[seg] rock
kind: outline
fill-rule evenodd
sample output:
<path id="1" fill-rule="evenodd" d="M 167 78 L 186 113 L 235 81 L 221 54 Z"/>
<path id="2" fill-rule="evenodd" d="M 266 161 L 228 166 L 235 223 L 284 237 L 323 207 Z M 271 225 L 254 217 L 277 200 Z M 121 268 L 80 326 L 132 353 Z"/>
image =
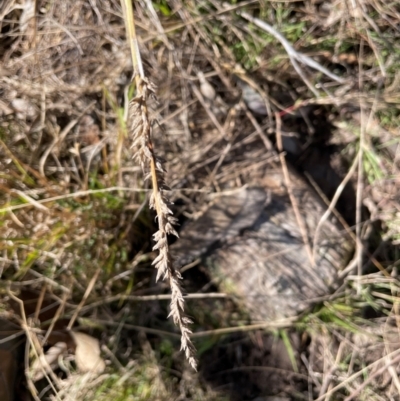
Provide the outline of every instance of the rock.
<path id="1" fill-rule="evenodd" d="M 267 200 L 267 194 L 263 188 L 254 187 L 233 191 L 216 196 L 211 205 L 199 219 L 189 224 L 185 225 L 179 240 L 172 248 L 173 252 L 177 258 L 180 265 L 188 263 L 194 259 L 206 254 L 209 249 L 219 241 L 227 240 L 231 238 L 237 237 L 241 230 L 253 226 L 260 214 Z"/>
<path id="2" fill-rule="evenodd" d="M 237 299 L 238 303 L 248 310 L 252 319 L 266 321 L 294 316 L 305 310 L 319 297 L 329 294 L 339 285 L 337 274 L 346 264 L 351 250 L 350 241 L 336 222 L 329 219 L 321 225 L 317 239 L 314 236 L 317 226 L 323 214 L 327 208 L 309 186 L 296 174 L 292 173 L 291 186 L 306 227 L 307 235 L 311 246 L 315 243 L 315 249 L 312 256 L 307 252 L 280 169 L 268 172 L 263 187 L 248 188 L 220 195 L 201 217 L 185 225 L 179 234 L 181 238 L 172 248 L 177 263 L 182 265 L 202 255 L 212 277 L 218 281 L 222 290 L 231 293 Z"/>

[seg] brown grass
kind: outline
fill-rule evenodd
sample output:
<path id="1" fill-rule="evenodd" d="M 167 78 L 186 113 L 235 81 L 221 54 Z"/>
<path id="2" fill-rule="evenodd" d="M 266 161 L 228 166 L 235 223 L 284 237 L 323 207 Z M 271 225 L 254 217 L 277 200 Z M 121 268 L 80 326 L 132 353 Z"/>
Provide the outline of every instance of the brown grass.
<path id="1" fill-rule="evenodd" d="M 169 315 L 180 329 L 181 333 L 181 348 L 185 353 L 190 365 L 196 370 L 197 364 L 195 357 L 195 348 L 190 338 L 191 331 L 188 326 L 192 321 L 184 314 L 184 300 L 179 280 L 183 279 L 180 273 L 174 266 L 168 243 L 168 235 L 179 236 L 174 227 L 178 220 L 173 217 L 173 213 L 170 208 L 170 202 L 166 193 L 168 189 L 164 179 L 165 171 L 162 161 L 156 155 L 151 137 L 151 123 L 149 116 L 147 103 L 150 97 L 156 98 L 155 87 L 144 75 L 135 28 L 131 3 L 122 1 L 125 11 L 126 25 L 129 33 L 128 37 L 131 44 L 131 50 L 137 94 L 129 103 L 129 130 L 133 140 L 132 147 L 137 148 L 137 155 L 146 178 L 151 177 L 152 185 L 152 193 L 149 200 L 150 208 L 155 210 L 158 223 L 158 230 L 153 236 L 155 243 L 152 251 L 158 251 L 158 255 L 152 263 L 157 270 L 156 282 L 161 278 L 169 282 L 172 294 L 170 306 L 171 310 Z"/>
<path id="2" fill-rule="evenodd" d="M 377 0 L 288 2 L 237 2 L 226 7 L 219 1 L 198 2 L 173 0 L 151 2 L 134 2 L 138 45 L 143 59 L 143 74 L 135 74 L 136 95 L 132 95 L 131 78 L 135 69 L 127 42 L 122 8 L 117 0 L 71 2 L 38 0 L 35 17 L 24 23 L 27 14 L 21 1 L 7 0 L 0 4 L 0 208 L 2 219 L 0 229 L 1 314 L 11 319 L 8 285 L 17 298 L 25 287 L 51 297 L 63 315 L 50 318 L 50 324 L 77 316 L 74 326 L 101 339 L 109 369 L 99 378 L 84 379 L 71 370 L 67 379 L 48 380 L 55 385 L 54 395 L 44 392 L 40 397 L 68 399 L 68 386 L 78 388 L 77 399 L 127 399 L 132 388 L 137 399 L 216 399 L 232 393 L 243 399 L 277 396 L 305 399 L 396 399 L 399 393 L 396 345 L 398 341 L 399 187 L 399 32 L 400 11 L 396 3 Z M 337 292 L 322 299 L 317 309 L 294 321 L 252 325 L 228 298 L 186 299 L 186 311 L 192 317 L 200 374 L 186 368 L 183 358 L 175 353 L 179 336 L 172 323 L 167 321 L 170 281 L 173 285 L 173 316 L 188 340 L 177 271 L 173 270 L 166 237 L 177 229 L 169 209 L 180 222 L 198 217 L 208 206 L 210 194 L 234 190 L 252 182 L 254 171 L 278 160 L 269 150 L 275 145 L 275 112 L 282 117 L 282 137 L 299 139 L 302 152 L 299 170 L 319 170 L 318 154 L 327 148 L 336 150 L 328 157 L 343 180 L 357 154 L 360 162 L 347 181 L 358 192 L 358 226 L 340 215 L 340 198 L 332 212 L 343 219 L 359 250 L 357 257 L 341 274 L 344 282 Z M 289 363 L 285 374 L 271 376 L 275 366 L 267 339 L 291 328 L 301 331 L 298 349 L 295 340 L 292 346 L 300 372 L 293 380 Z M 301 63 L 303 81 L 280 41 L 240 16 L 241 12 L 268 23 L 285 37 L 295 52 L 311 58 L 346 82 L 338 82 Z M 217 290 L 200 263 L 184 271 L 184 288 L 198 296 Z M 266 115 L 255 115 L 243 99 L 239 78 L 259 93 Z M 34 311 L 22 329 L 44 341 L 49 326 L 38 328 Z M 142 170 L 127 143 L 138 138 L 139 159 L 150 178 L 143 186 Z M 147 204 L 153 192 L 151 203 L 158 217 L 155 225 Z M 201 77 L 214 89 L 215 95 L 207 96 Z M 164 183 L 164 169 L 168 169 L 169 192 Z M 150 268 L 153 260 L 159 263 L 157 274 Z M 153 251 L 152 234 L 156 231 L 156 246 Z M 155 284 L 156 275 L 168 281 Z M 158 103 L 150 99 L 156 88 Z M 242 337 L 231 332 L 248 330 Z M 92 277 L 98 278 L 88 292 Z M 147 333 L 142 341 L 136 332 Z M 34 362 L 27 354 L 27 367 Z M 354 269 L 361 265 L 361 275 Z"/>

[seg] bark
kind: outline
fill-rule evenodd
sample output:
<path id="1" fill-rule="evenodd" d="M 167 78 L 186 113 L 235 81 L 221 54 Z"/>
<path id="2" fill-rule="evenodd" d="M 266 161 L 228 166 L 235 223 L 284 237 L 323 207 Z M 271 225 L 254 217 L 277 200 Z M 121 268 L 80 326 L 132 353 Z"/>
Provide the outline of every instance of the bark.
<path id="1" fill-rule="evenodd" d="M 211 277 L 219 282 L 221 289 L 234 295 L 238 302 L 248 310 L 252 319 L 265 321 L 294 316 L 309 307 L 317 298 L 328 294 L 338 287 L 338 272 L 346 265 L 351 251 L 350 240 L 335 220 L 329 219 L 320 227 L 318 236 L 314 238 L 318 222 L 327 208 L 313 191 L 298 175 L 291 173 L 291 186 L 306 227 L 306 233 L 311 245 L 315 244 L 314 259 L 307 251 L 287 190 L 284 185 L 280 170 L 269 172 L 261 186 L 243 189 L 220 195 L 199 219 L 185 224 L 180 234 L 181 239 L 172 247 L 177 264 L 183 265 L 202 255 L 209 268 Z"/>

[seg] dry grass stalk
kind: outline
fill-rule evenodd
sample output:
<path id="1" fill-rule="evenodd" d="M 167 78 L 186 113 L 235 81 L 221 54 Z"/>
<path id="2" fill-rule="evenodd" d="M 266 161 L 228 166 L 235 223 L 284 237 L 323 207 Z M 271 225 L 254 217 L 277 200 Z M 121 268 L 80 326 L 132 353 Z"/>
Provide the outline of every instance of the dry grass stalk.
<path id="1" fill-rule="evenodd" d="M 160 252 L 153 262 L 158 271 L 156 279 L 168 280 L 172 293 L 170 306 L 171 311 L 168 317 L 172 317 L 175 324 L 181 329 L 181 348 L 184 352 L 191 366 L 196 370 L 195 348 L 190 339 L 191 331 L 188 326 L 193 322 L 184 314 L 184 299 L 179 281 L 182 277 L 179 271 L 174 268 L 168 242 L 168 235 L 178 235 L 174 228 L 176 221 L 169 207 L 170 203 L 166 194 L 167 188 L 164 178 L 165 170 L 160 159 L 156 156 L 151 138 L 151 126 L 147 104 L 149 97 L 155 98 L 155 85 L 148 80 L 144 75 L 137 44 L 131 3 L 125 0 L 124 6 L 127 30 L 129 35 L 136 87 L 136 95 L 129 103 L 129 128 L 133 141 L 132 147 L 138 148 L 136 155 L 140 163 L 146 179 L 152 178 L 152 191 L 149 202 L 150 208 L 156 211 L 158 223 L 158 230 L 153 236 L 155 243 L 153 250 Z"/>

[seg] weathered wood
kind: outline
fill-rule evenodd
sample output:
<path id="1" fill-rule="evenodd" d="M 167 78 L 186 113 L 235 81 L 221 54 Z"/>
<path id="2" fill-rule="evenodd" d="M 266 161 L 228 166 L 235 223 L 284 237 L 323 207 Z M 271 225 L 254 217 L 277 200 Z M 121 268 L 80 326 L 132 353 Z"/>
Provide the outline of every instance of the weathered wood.
<path id="1" fill-rule="evenodd" d="M 312 256 L 307 252 L 280 170 L 268 172 L 268 178 L 263 180 L 263 187 L 248 188 L 220 195 L 200 218 L 185 225 L 180 233 L 181 239 L 172 247 L 177 263 L 182 265 L 202 255 L 210 270 L 211 276 L 219 282 L 222 290 L 233 294 L 241 305 L 248 310 L 253 320 L 270 320 L 293 316 L 304 310 L 318 297 L 328 294 L 338 286 L 337 274 L 345 265 L 349 256 L 349 239 L 335 221 L 331 219 L 323 223 L 316 238 L 314 237 L 317 226 L 326 208 L 313 191 L 299 176 L 292 174 L 292 189 L 305 223 L 309 242 L 316 245 Z"/>

